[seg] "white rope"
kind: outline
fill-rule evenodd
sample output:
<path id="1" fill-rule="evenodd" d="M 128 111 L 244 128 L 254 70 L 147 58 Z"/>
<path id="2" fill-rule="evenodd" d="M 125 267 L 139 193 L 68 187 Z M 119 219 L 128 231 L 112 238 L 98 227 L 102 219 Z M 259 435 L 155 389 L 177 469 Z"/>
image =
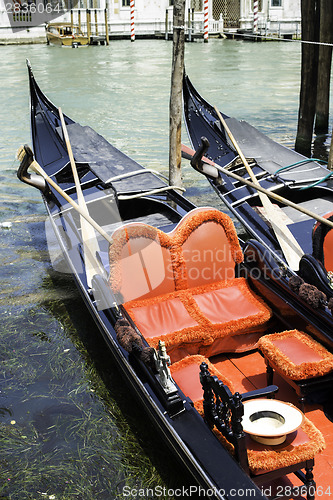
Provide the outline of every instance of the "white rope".
<path id="1" fill-rule="evenodd" d="M 275 37 L 272 35 L 251 34 L 239 33 L 232 33 L 232 36 L 237 36 L 245 38 L 261 38 L 274 41 L 295 42 L 299 43 L 317 45 L 328 46 L 333 47 L 333 43 L 322 42 L 293 39 L 287 39 L 280 37 Z"/>
<path id="2" fill-rule="evenodd" d="M 168 180 L 168 178 L 162 174 L 155 170 L 151 169 L 141 169 L 134 171 L 130 172 L 109 178 L 106 182 L 106 183 L 110 183 L 124 179 L 134 176 L 143 174 L 150 173 L 154 174 L 166 180 Z"/>
<path id="3" fill-rule="evenodd" d="M 148 196 L 164 192 L 170 190 L 178 190 L 184 192 L 185 192 L 185 189 L 181 187 L 175 186 L 167 186 L 162 188 L 161 188 L 141 193 L 130 195 L 119 195 L 118 198 L 120 200 L 128 200 L 138 198 L 145 196 Z"/>

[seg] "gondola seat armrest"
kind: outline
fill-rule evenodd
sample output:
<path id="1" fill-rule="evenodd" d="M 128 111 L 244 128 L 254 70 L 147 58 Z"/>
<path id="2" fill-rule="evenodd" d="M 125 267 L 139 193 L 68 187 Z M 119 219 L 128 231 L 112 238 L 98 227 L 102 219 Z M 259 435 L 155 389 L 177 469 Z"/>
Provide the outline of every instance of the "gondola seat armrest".
<path id="1" fill-rule="evenodd" d="M 246 401 L 252 399 L 271 396 L 277 392 L 278 392 L 279 388 L 279 387 L 275 385 L 271 385 L 264 388 L 257 389 L 253 391 L 251 391 L 241 394 L 242 400 L 242 401 Z"/>

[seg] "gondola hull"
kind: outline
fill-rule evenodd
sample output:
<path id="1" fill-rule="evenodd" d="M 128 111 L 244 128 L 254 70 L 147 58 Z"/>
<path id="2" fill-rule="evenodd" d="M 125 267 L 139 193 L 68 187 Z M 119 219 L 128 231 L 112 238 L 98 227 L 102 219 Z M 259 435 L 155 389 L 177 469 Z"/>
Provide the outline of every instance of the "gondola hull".
<path id="1" fill-rule="evenodd" d="M 249 124 L 224 115 L 227 124 L 245 156 L 251 164 L 252 170 L 263 188 L 273 192 L 297 204 L 300 208 L 304 208 L 324 217 L 333 211 L 333 183 L 330 172 L 322 165 L 274 142 Z M 206 155 L 210 160 L 247 180 L 251 180 L 245 168 L 239 160 L 238 155 L 223 127 L 213 106 L 203 99 L 191 83 L 187 75 L 185 75 L 183 88 L 184 102 L 184 117 L 189 138 L 194 150 L 198 149 L 201 143 L 201 137 L 206 137 L 210 144 Z M 285 260 L 282 248 L 264 213 L 256 190 L 247 186 L 225 174 L 220 172 L 216 179 L 207 177 L 213 188 L 232 213 L 242 224 L 251 237 L 255 238 L 275 254 L 276 258 Z M 313 251 L 312 234 L 316 220 L 290 207 L 278 204 L 279 217 L 287 226 L 299 244 L 304 255 L 299 267 L 302 277 L 321 289 L 330 298 L 333 294 L 323 263 L 323 259 L 311 258 Z"/>
<path id="2" fill-rule="evenodd" d="M 41 191 L 49 218 L 50 227 L 54 232 L 63 256 L 87 307 L 125 379 L 160 433 L 163 440 L 193 477 L 192 495 L 198 494 L 199 488 L 203 488 L 210 493 L 210 498 L 223 499 L 232 496 L 237 499 L 246 490 L 251 491 L 251 498 L 266 498 L 263 491 L 259 489 L 214 435 L 187 395 L 173 382 L 172 390 L 167 390 L 161 381 L 161 373 L 153 369 L 138 356 L 136 352 L 125 348 L 116 333 L 119 317 L 128 317 L 124 305 L 119 302 L 108 282 L 108 278 L 113 261 L 108 261 L 108 242 L 96 233 L 99 249 L 96 271 L 91 284 L 88 284 L 84 245 L 81 234 L 81 217 L 49 183 L 35 184 Z M 195 209 L 194 205 L 174 190 L 169 188 L 156 174 L 146 170 L 111 145 L 89 127 L 82 127 L 65 115 L 65 120 L 79 175 L 81 186 L 89 213 L 107 232 L 116 234 L 118 227 L 132 227 L 144 223 L 168 235 L 176 230 L 185 216 Z M 266 256 L 262 247 L 255 242 L 242 245 L 245 256 L 244 263 L 239 266 L 239 274 L 247 277 L 250 287 L 268 303 L 277 321 L 286 326 L 310 327 L 311 332 L 329 348 L 333 348 L 330 313 L 326 310 L 315 311 L 290 290 L 287 278 L 278 272 L 279 268 L 270 254 Z M 78 201 L 75 185 L 58 110 L 46 97 L 39 88 L 29 67 L 31 106 L 31 123 L 34 154 L 39 165 L 74 201 Z M 286 302 L 287 297 L 287 319 L 283 319 L 279 310 Z M 34 180 L 21 173 L 21 180 L 34 185 Z M 260 272 L 258 277 L 252 272 L 255 266 Z"/>

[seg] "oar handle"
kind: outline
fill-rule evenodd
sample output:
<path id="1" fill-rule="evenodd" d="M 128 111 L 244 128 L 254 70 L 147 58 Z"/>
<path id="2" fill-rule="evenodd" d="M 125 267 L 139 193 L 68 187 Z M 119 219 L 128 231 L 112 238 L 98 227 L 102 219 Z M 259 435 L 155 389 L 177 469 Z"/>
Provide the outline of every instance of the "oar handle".
<path id="1" fill-rule="evenodd" d="M 70 142 L 66 124 L 64 118 L 61 108 L 59 106 L 58 110 L 62 127 L 63 135 L 65 142 L 72 170 L 75 185 L 79 204 L 81 207 L 86 209 L 86 203 L 83 195 L 79 177 L 78 174 L 77 169 Z"/>
<path id="2" fill-rule="evenodd" d="M 218 117 L 222 124 L 230 139 L 235 148 L 245 167 L 248 173 L 252 180 L 254 184 L 259 184 L 259 183 L 252 170 L 247 160 L 233 135 L 226 122 L 222 115 L 216 106 L 214 106 L 214 109 Z"/>
<path id="3" fill-rule="evenodd" d="M 105 239 L 110 243 L 112 243 L 112 239 L 96 221 L 90 217 L 88 213 L 84 210 L 82 210 L 80 206 L 71 198 L 54 182 L 52 178 L 49 177 L 35 159 L 30 165 L 33 170 L 39 174 L 60 194 L 80 215 Z"/>
<path id="4" fill-rule="evenodd" d="M 206 157 L 201 157 L 203 162 L 214 167 L 219 171 L 224 174 L 235 179 L 240 182 L 265 194 L 275 200 L 278 201 L 284 205 L 289 206 L 305 214 L 321 223 L 325 224 L 331 228 L 333 228 L 333 223 L 327 219 L 305 208 L 300 206 L 285 198 L 275 193 L 264 188 L 260 185 L 256 185 L 250 181 L 222 167 Z M 195 151 L 187 146 L 182 145 L 182 150 L 188 159 L 190 159 L 195 155 Z"/>
<path id="5" fill-rule="evenodd" d="M 19 180 L 40 190 L 45 194 L 47 190 L 47 187 L 44 179 L 39 176 L 32 174 L 28 173 L 28 169 L 33 161 L 33 153 L 31 149 L 28 145 L 25 145 L 21 148 L 24 152 L 23 158 L 17 171 L 17 176 Z"/>

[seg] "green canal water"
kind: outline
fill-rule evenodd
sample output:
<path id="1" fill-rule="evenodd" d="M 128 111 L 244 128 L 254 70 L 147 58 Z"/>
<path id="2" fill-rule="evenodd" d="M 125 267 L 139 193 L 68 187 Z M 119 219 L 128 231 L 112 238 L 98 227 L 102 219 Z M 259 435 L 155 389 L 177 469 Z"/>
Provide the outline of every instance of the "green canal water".
<path id="1" fill-rule="evenodd" d="M 125 497 L 123 488 L 139 490 L 149 488 L 163 499 L 172 498 L 172 490 L 191 483 L 177 465 L 124 384 L 95 327 L 85 310 L 71 278 L 52 271 L 44 233 L 45 211 L 39 192 L 17 181 L 15 152 L 22 143 L 30 143 L 29 92 L 25 59 L 29 57 L 37 80 L 52 101 L 77 122 L 90 125 L 120 149 L 145 166 L 167 173 L 168 157 L 168 114 L 172 42 L 137 40 L 134 44 L 127 41 L 114 41 L 108 46 L 73 50 L 45 46 L 0 46 L 2 68 L 0 95 L 1 122 L 0 165 L 0 316 L 0 499 L 62 499 L 103 500 L 118 498 L 137 498 L 134 494 Z M 207 44 L 195 43 L 186 45 L 186 68 L 194 84 L 207 99 L 228 114 L 248 121 L 277 141 L 293 147 L 297 122 L 300 69 L 300 45 L 296 43 L 251 43 L 242 41 L 212 40 Z M 222 207 L 206 182 L 184 162 L 183 171 L 187 196 L 197 204 Z M 188 143 L 184 128 L 183 142 Z"/>

